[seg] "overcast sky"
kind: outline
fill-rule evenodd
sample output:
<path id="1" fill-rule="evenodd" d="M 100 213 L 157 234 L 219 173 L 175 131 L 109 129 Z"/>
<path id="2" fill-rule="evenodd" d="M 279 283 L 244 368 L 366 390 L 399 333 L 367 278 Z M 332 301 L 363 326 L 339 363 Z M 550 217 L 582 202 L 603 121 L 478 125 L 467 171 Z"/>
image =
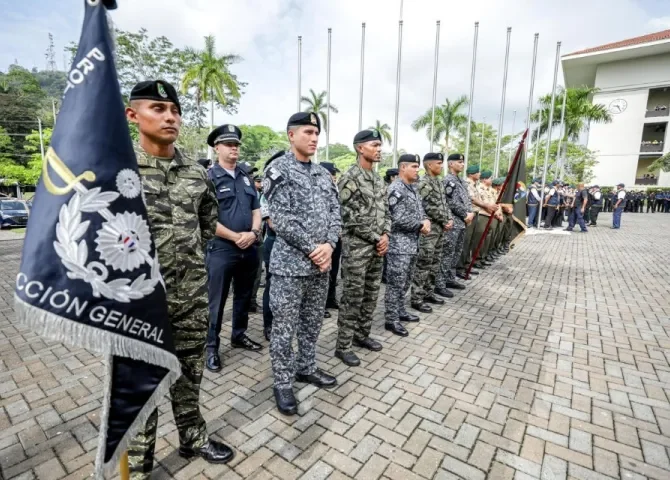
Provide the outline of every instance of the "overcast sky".
<path id="1" fill-rule="evenodd" d="M 331 101 L 340 111 L 332 116 L 331 141 L 350 144 L 358 125 L 359 78 L 361 22 L 367 23 L 363 121 L 365 128 L 378 119 L 393 127 L 400 0 L 118 0 L 119 8 L 111 14 L 118 28 L 135 31 L 144 26 L 151 36 L 165 35 L 178 46 L 203 47 L 203 35 L 216 35 L 218 53 L 239 53 L 245 60 L 232 69 L 248 85 L 236 117 L 216 114 L 215 123 L 265 124 L 281 131 L 297 106 L 297 35 L 303 36 L 303 92 L 326 90 L 328 26 L 332 28 L 332 58 Z M 551 90 L 556 41 L 562 41 L 562 54 L 593 46 L 670 28 L 670 3 L 666 0 L 564 0 L 560 3 L 525 0 L 405 0 L 403 16 L 404 21 L 399 126 L 399 147 L 420 155 L 429 149 L 424 132 L 414 132 L 409 124 L 431 106 L 436 19 L 442 21 L 437 94 L 438 102 L 469 93 L 474 21 L 480 23 L 473 119 L 497 125 L 502 87 L 506 27 L 512 27 L 512 34 L 504 132 L 511 132 L 513 111 L 517 109 L 516 130 L 525 122 L 534 32 L 540 33 L 536 97 Z M 44 68 L 49 31 L 54 34 L 59 67 L 63 65 L 62 46 L 78 39 L 83 12 L 83 0 L 0 0 L 0 70 L 4 71 L 16 59 L 22 66 Z"/>

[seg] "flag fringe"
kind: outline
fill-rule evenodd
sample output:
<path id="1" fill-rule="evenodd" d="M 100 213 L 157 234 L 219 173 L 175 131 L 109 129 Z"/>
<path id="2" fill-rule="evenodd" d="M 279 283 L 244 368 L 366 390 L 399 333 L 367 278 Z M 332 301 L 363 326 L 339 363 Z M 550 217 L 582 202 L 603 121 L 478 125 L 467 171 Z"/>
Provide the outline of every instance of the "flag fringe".
<path id="1" fill-rule="evenodd" d="M 27 303 L 15 295 L 15 308 L 17 320 L 45 338 L 79 347 L 105 355 L 107 362 L 107 378 L 104 395 L 98 449 L 95 468 L 95 478 L 103 478 L 113 474 L 118 465 L 118 461 L 136 432 L 143 426 L 161 398 L 168 393 L 170 386 L 175 383 L 181 374 L 180 362 L 177 357 L 149 344 L 83 324 L 41 309 Z M 126 431 L 109 462 L 103 464 L 104 459 L 111 392 L 111 377 L 112 359 L 113 355 L 126 357 L 168 369 L 168 373 L 158 386 L 147 403 L 141 409 L 130 428 Z"/>

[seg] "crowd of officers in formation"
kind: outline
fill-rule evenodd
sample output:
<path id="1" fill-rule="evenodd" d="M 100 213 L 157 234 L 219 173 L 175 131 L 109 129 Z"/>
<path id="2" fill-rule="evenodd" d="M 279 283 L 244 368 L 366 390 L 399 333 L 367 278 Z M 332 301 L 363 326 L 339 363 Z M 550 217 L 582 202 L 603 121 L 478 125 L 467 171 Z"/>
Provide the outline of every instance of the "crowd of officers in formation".
<path id="1" fill-rule="evenodd" d="M 203 368 L 216 372 L 223 368 L 219 352 L 224 303 L 233 287 L 231 347 L 255 352 L 263 348 L 246 334 L 254 289 L 259 284 L 260 257 L 267 267 L 263 304 L 264 332 L 269 343 L 276 404 L 281 414 L 296 415 L 298 405 L 292 389 L 294 381 L 324 388 L 336 386 L 337 379 L 316 367 L 316 345 L 327 308 L 339 308 L 336 356 L 349 366 L 361 364 L 353 347 L 379 352 L 383 344 L 370 336 L 382 276 L 385 269 L 385 329 L 402 338 L 410 334 L 404 325 L 421 319 L 406 309 L 405 296 L 411 288 L 410 307 L 426 314 L 465 287 L 466 271 L 477 245 L 482 245 L 473 275 L 508 251 L 513 219 L 511 205 L 496 203 L 505 180 L 470 166 L 463 180 L 464 157 L 454 153 L 447 158 L 449 173 L 441 179 L 444 157 L 438 152 L 423 156 L 424 175 L 419 179 L 420 156 L 401 155 L 397 170 L 386 171 L 385 182 L 374 169 L 381 159 L 382 140 L 377 130 L 362 130 L 352 139 L 358 162 L 337 179 L 335 165 L 312 163 L 321 129 L 319 118 L 312 112 L 292 114 L 286 126 L 291 150 L 278 153 L 267 161 L 262 175 L 253 176 L 253 168 L 238 161 L 242 132 L 235 125 L 224 125 L 211 132 L 207 140 L 218 156 L 208 170 L 185 156 L 175 146 L 180 130 L 182 112 L 176 89 L 166 81 L 154 80 L 138 83 L 132 90 L 125 116 L 139 128 L 139 143 L 136 153 L 148 218 L 167 293 L 168 313 L 183 374 L 170 390 L 182 457 L 200 457 L 211 463 L 227 463 L 235 456 L 231 447 L 210 438 L 198 405 Z M 152 469 L 159 413 L 155 410 L 128 448 L 131 479 L 149 479 Z M 339 305 L 335 295 L 340 256 L 342 293 Z M 485 227 L 490 217 L 492 227 L 484 239 Z M 298 353 L 291 347 L 295 336 Z"/>

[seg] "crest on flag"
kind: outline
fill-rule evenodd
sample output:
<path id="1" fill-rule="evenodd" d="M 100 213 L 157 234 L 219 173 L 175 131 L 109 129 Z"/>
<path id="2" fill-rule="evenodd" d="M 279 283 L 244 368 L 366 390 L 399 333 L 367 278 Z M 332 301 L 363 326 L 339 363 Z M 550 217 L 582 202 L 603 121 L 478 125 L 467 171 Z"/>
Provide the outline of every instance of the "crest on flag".
<path id="1" fill-rule="evenodd" d="M 84 25 L 49 150 L 46 154 L 29 219 L 15 291 L 15 309 L 18 320 L 45 337 L 104 355 L 107 366 L 95 476 L 99 478 L 114 471 L 131 438 L 144 425 L 159 401 L 181 374 L 168 317 L 166 293 L 155 244 L 148 221 L 143 189 L 124 111 L 112 50 L 112 43 L 105 8 L 116 6 L 112 0 L 90 1 L 85 2 Z M 158 82 L 159 96 L 167 98 L 165 87 Z"/>

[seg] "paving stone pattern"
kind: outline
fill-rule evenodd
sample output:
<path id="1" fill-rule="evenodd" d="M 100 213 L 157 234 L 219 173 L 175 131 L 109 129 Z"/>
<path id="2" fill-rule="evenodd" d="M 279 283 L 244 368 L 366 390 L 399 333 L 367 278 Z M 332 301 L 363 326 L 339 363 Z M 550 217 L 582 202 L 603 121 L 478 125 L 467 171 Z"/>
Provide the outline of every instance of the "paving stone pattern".
<path id="1" fill-rule="evenodd" d="M 670 478 L 670 307 L 668 275 L 670 271 L 670 214 L 624 214 L 622 231 L 609 230 L 610 214 L 601 214 L 601 225 L 587 234 L 529 236 L 496 265 L 474 279 L 455 299 L 409 327 L 409 338 L 394 337 L 384 330 L 379 308 L 372 335 L 384 341 L 383 352 L 362 354 L 362 366 L 349 369 L 333 357 L 336 338 L 336 318 L 325 323 L 318 345 L 318 362 L 337 377 L 341 386 L 331 392 L 308 386 L 299 390 L 300 416 L 286 418 L 274 409 L 267 347 L 261 354 L 223 348 L 224 370 L 218 374 L 205 373 L 200 403 L 212 435 L 233 445 L 238 455 L 230 466 L 211 466 L 201 460 L 185 461 L 176 454 L 178 439 L 169 403 L 162 402 L 155 478 L 288 479 L 496 479 L 597 480 L 614 478 L 666 480 Z M 83 350 L 45 341 L 14 322 L 12 307 L 13 282 L 20 257 L 20 241 L 0 241 L 0 477 L 23 479 L 84 478 L 90 476 L 95 453 L 104 368 L 99 358 Z M 260 315 L 253 315 L 250 336 L 262 339 Z"/>

